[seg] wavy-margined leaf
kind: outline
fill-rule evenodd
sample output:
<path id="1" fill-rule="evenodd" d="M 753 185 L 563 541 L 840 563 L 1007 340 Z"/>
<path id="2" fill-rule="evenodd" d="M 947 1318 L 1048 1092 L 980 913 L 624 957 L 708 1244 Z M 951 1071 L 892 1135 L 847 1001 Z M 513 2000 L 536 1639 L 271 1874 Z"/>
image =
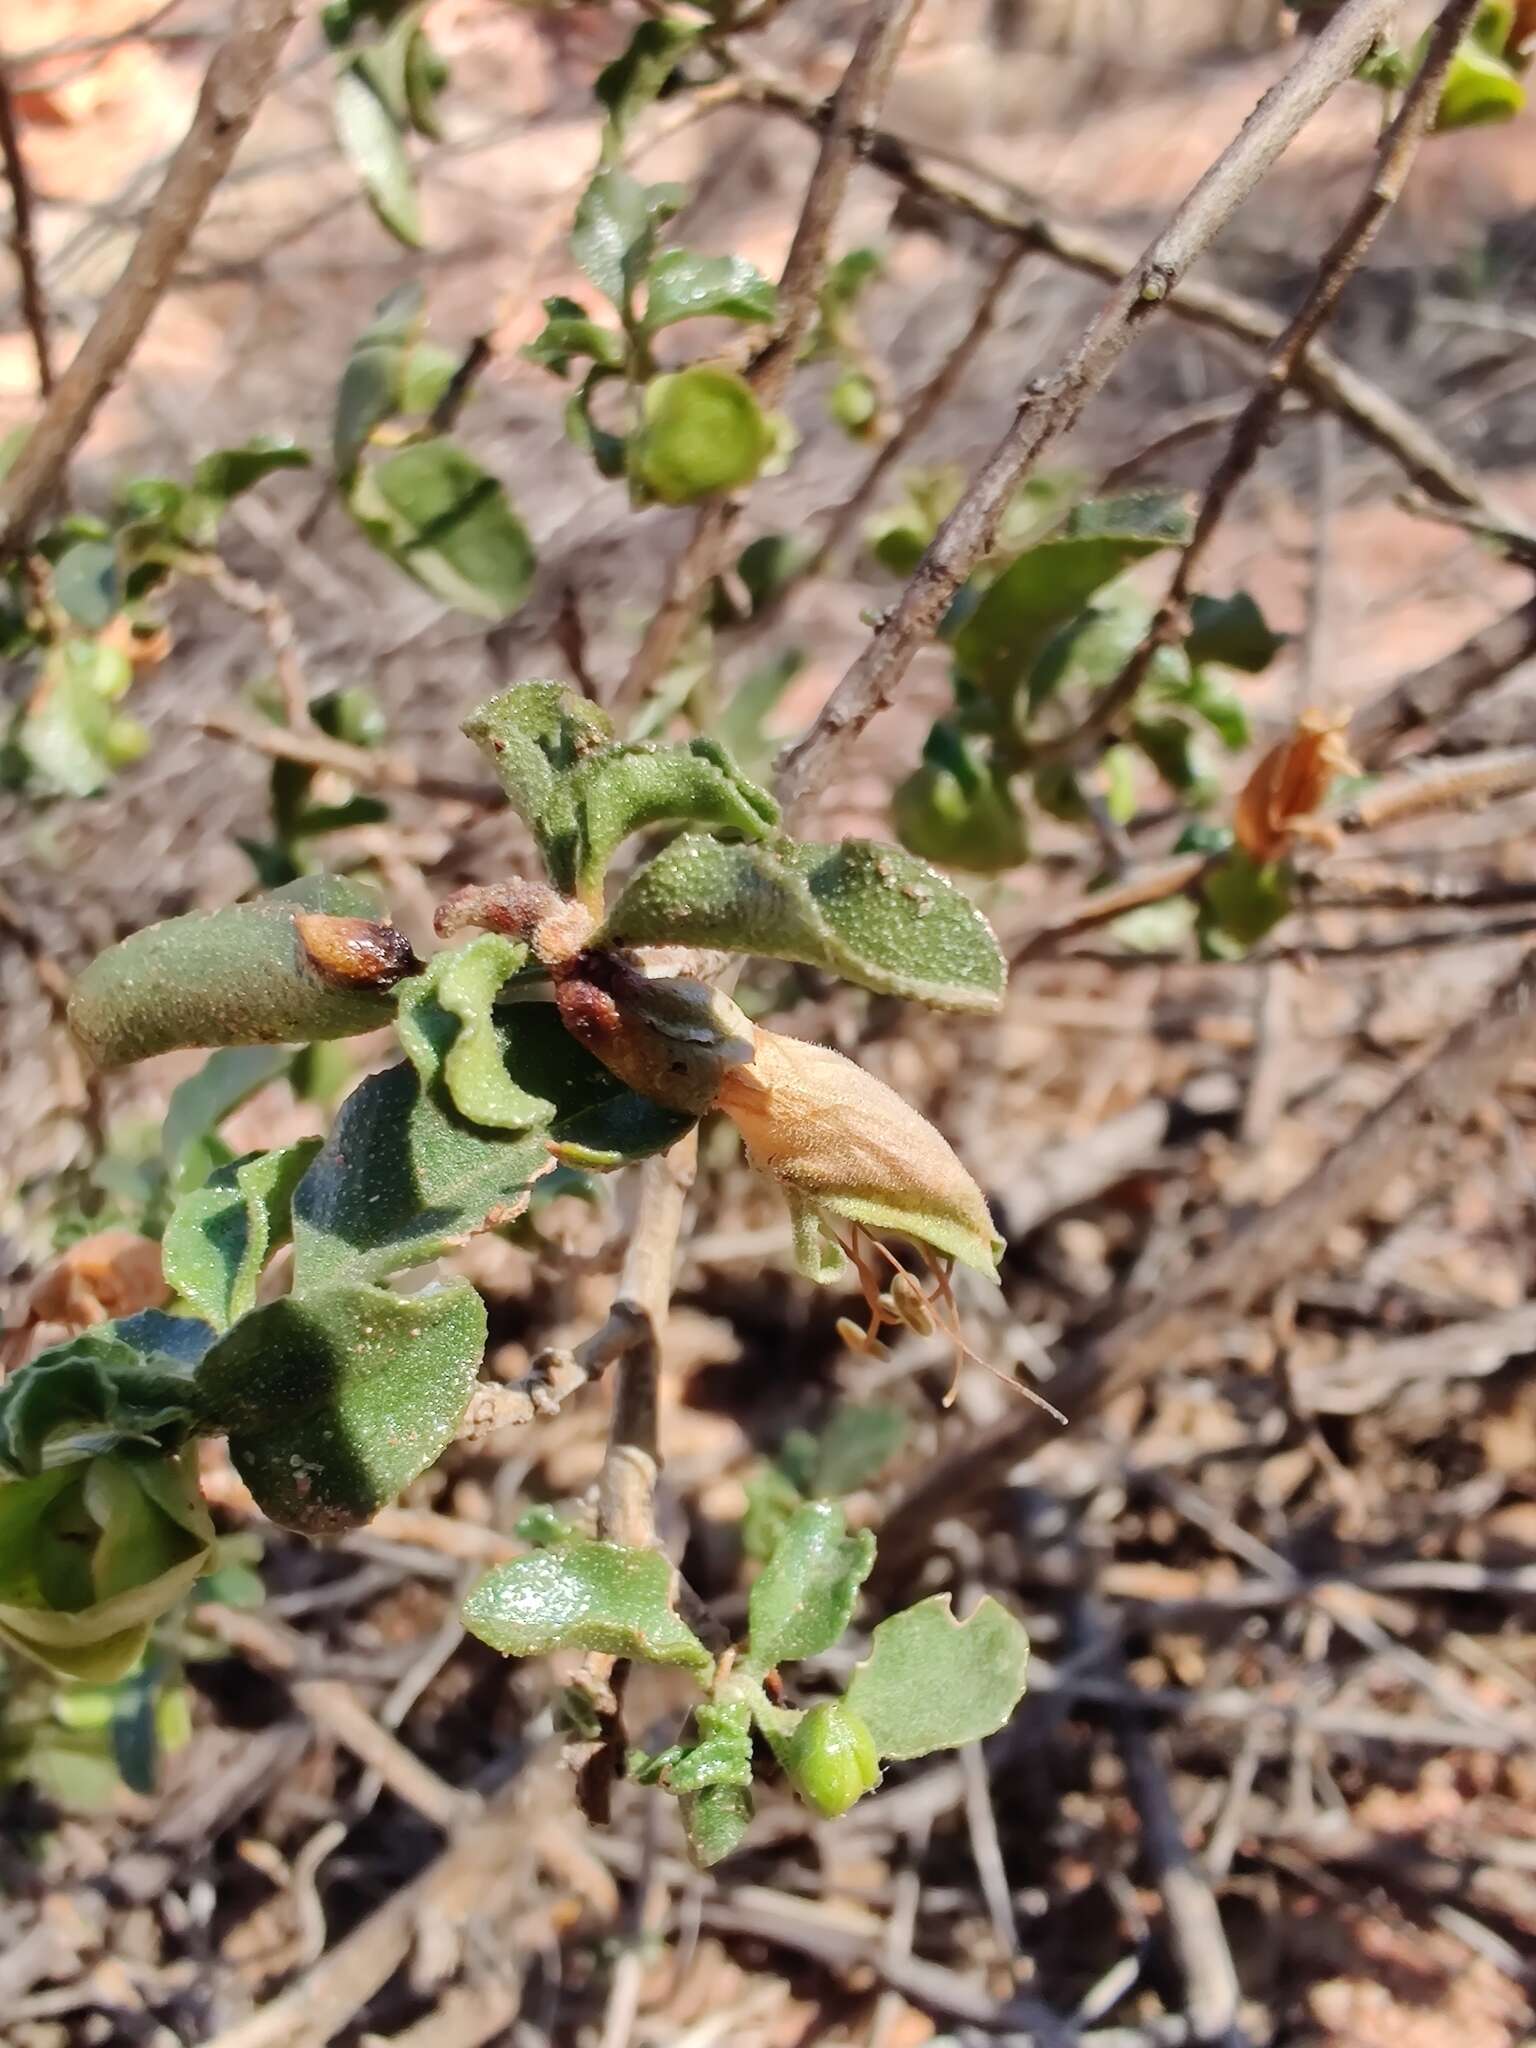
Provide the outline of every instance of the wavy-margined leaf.
<path id="1" fill-rule="evenodd" d="M 791 1515 L 767 1564 L 752 1587 L 749 1602 L 749 1654 L 751 1665 L 761 1672 L 781 1664 L 816 1656 L 836 1644 L 848 1626 L 859 1589 L 874 1563 L 875 1537 L 867 1529 L 849 1534 L 841 1505 L 824 1500 L 806 1503 Z"/>
<path id="2" fill-rule="evenodd" d="M 423 238 L 420 205 L 400 118 L 392 110 L 359 56 L 347 58 L 338 71 L 333 90 L 333 116 L 339 145 L 355 171 L 380 224 L 406 246 L 419 249 Z"/>
<path id="3" fill-rule="evenodd" d="M 774 447 L 773 429 L 746 380 L 731 369 L 702 364 L 652 378 L 645 388 L 641 423 L 628 440 L 626 460 L 631 480 L 644 494 L 668 504 L 682 504 L 745 484 L 759 473 Z"/>
<path id="4" fill-rule="evenodd" d="M 955 638 L 956 658 L 966 677 L 987 694 L 1004 694 L 1023 682 L 1050 635 L 1081 611 L 1093 594 L 1137 559 L 1188 540 L 1192 527 L 1183 498 L 1161 493 L 1081 504 L 1071 513 L 1060 534 L 1025 551 L 995 579 Z"/>
<path id="5" fill-rule="evenodd" d="M 592 319 L 578 301 L 555 295 L 542 301 L 547 323 L 536 338 L 519 351 L 524 358 L 564 378 L 573 359 L 585 357 L 606 370 L 621 370 L 628 355 L 624 338 L 617 331 Z"/>
<path id="6" fill-rule="evenodd" d="M 658 97 L 680 61 L 700 34 L 700 24 L 664 14 L 640 23 L 623 53 L 598 72 L 594 87 L 595 97 L 607 110 L 606 154 L 612 155 L 635 119 Z"/>
<path id="7" fill-rule="evenodd" d="M 266 1514 L 283 1526 L 316 1535 L 363 1524 L 433 1462 L 451 1441 L 472 1393 L 486 1338 L 485 1305 L 464 1280 L 405 1296 L 355 1279 L 282 1298 L 246 1315 L 211 1349 L 198 1372 L 198 1389 L 208 1425 L 226 1431 L 234 1465 Z"/>
<path id="8" fill-rule="evenodd" d="M 169 1174 L 173 1193 L 181 1193 L 201 1182 L 213 1161 L 210 1157 L 210 1141 L 215 1139 L 220 1124 L 247 1100 L 289 1070 L 293 1056 L 285 1048 L 266 1046 L 229 1047 L 211 1053 L 200 1069 L 172 1091 L 161 1130 L 161 1155 Z"/>
<path id="9" fill-rule="evenodd" d="M 647 297 L 643 325 L 651 333 L 691 318 L 711 316 L 728 318 L 743 323 L 772 322 L 777 310 L 777 288 L 751 263 L 737 255 L 708 256 L 681 249 L 666 250 L 652 262 L 647 275 Z"/>
<path id="10" fill-rule="evenodd" d="M 492 1012 L 497 993 L 527 961 L 528 947 L 497 934 L 485 933 L 459 948 L 439 954 L 399 994 L 398 1032 L 403 1046 L 424 1087 L 440 1079 L 454 1108 L 472 1123 L 515 1132 L 546 1126 L 555 1114 L 554 1102 L 518 1087 L 508 1069 Z"/>
<path id="11" fill-rule="evenodd" d="M 579 891 L 590 897 L 598 892 L 614 851 L 634 832 L 657 824 L 682 822 L 758 840 L 778 826 L 780 809 L 770 795 L 742 773 L 718 742 L 698 737 L 679 747 L 646 742 L 611 746 L 581 760 L 572 777 L 577 810 L 579 846 L 576 880 Z"/>
<path id="12" fill-rule="evenodd" d="M 180 1197 L 161 1241 L 167 1281 L 220 1331 L 254 1307 L 263 1266 L 291 1235 L 291 1203 L 295 1187 L 320 1148 L 320 1140 L 312 1137 L 272 1151 L 253 1153 L 214 1170 L 203 1185 Z"/>
<path id="13" fill-rule="evenodd" d="M 579 860 L 577 808 L 570 772 L 580 761 L 613 741 L 613 725 L 605 712 L 560 682 L 540 679 L 515 685 L 482 703 L 464 723 L 462 730 L 486 754 L 512 806 L 537 839 L 552 881 L 565 892 L 574 890 Z"/>
<path id="14" fill-rule="evenodd" d="M 320 875 L 303 878 L 254 901 L 211 912 L 193 913 L 148 927 L 104 952 L 80 975 L 69 1003 L 69 1021 L 78 1041 L 100 1067 L 109 1068 L 182 1047 L 287 1043 L 355 1035 L 388 1021 L 393 1007 L 386 995 L 331 988 L 317 974 L 300 940 L 295 917 L 308 912 L 337 917 L 376 918 L 381 907 L 372 890 L 338 876 Z"/>
<path id="15" fill-rule="evenodd" d="M 690 1127 L 690 1119 L 637 1097 L 570 1037 L 550 1004 L 524 1002 L 496 1015 L 495 1026 L 510 1082 L 527 1098 L 548 1100 L 552 1113 L 538 1128 L 513 1131 L 472 1123 L 455 1109 L 440 1081 L 424 1084 L 411 1064 L 399 1065 L 363 1081 L 344 1102 L 325 1146 L 297 1188 L 293 1202 L 296 1286 L 301 1290 L 353 1278 L 376 1279 L 438 1257 L 469 1234 L 517 1215 L 533 1182 L 551 1166 L 555 1147 L 571 1150 L 578 1164 L 610 1166 L 668 1148 Z"/>
<path id="16" fill-rule="evenodd" d="M 890 813 L 900 841 L 910 852 L 940 865 L 990 875 L 1022 864 L 1029 856 L 1029 831 L 1007 781 L 963 734 L 941 720 L 931 730 L 920 766 L 895 788 Z"/>
<path id="17" fill-rule="evenodd" d="M 515 685 L 484 704 L 465 722 L 464 731 L 487 753 L 510 800 L 536 838 L 552 881 L 563 891 L 595 898 L 613 853 L 626 837 L 645 826 L 668 822 L 692 823 L 757 839 L 777 824 L 778 810 L 769 794 L 743 775 L 721 746 L 701 738 L 682 746 L 615 742 L 607 714 L 560 683 L 540 681 Z"/>
<path id="18" fill-rule="evenodd" d="M 677 212 L 687 196 L 684 188 L 676 184 L 643 185 L 621 167 L 602 170 L 590 182 L 578 202 L 570 246 L 577 263 L 587 277 L 620 311 L 627 313 L 632 292 L 648 264 L 658 228 Z"/>
<path id="19" fill-rule="evenodd" d="M 349 477 L 374 431 L 401 408 L 406 366 L 411 349 L 419 339 L 425 317 L 425 295 L 420 284 L 413 281 L 397 288 L 379 302 L 373 319 L 354 344 L 339 383 L 332 425 L 332 451 L 335 468 L 342 479 Z"/>
<path id="20" fill-rule="evenodd" d="M 152 1625 L 195 1585 L 213 1551 L 213 1529 L 197 1493 L 195 1453 L 189 1448 L 176 1457 L 115 1455 L 48 1469 L 31 1478 L 0 1484 L 0 1642 L 60 1676 L 103 1683 L 123 1677 L 142 1657 Z"/>
<path id="21" fill-rule="evenodd" d="M 152 1310 L 91 1328 L 45 1350 L 0 1384 L 0 1479 L 27 1477 L 104 1454 L 124 1446 L 170 1452 L 181 1447 L 193 1427 L 197 1408 L 191 1389 L 195 1367 L 215 1335 L 209 1324 Z"/>
<path id="22" fill-rule="evenodd" d="M 1185 651 L 1191 664 L 1217 663 L 1248 673 L 1261 673 L 1284 645 L 1287 637 L 1272 630 L 1255 598 L 1242 589 L 1223 599 L 1197 594 L 1190 604 L 1191 630 L 1185 641 Z"/>
<path id="23" fill-rule="evenodd" d="M 714 1659 L 672 1606 L 672 1570 L 661 1552 L 597 1542 L 575 1541 L 534 1553 L 494 1569 L 473 1588 L 463 1606 L 463 1617 L 468 1630 L 506 1656 L 541 1656 L 559 1649 L 575 1649 L 688 1668 L 703 1677 L 713 1670 Z"/>
<path id="24" fill-rule="evenodd" d="M 370 465 L 354 470 L 348 486 L 348 507 L 371 543 L 441 600 L 475 616 L 499 621 L 513 614 L 526 599 L 535 564 L 534 548 L 501 483 L 450 439 L 437 437 L 409 445 Z"/>
<path id="25" fill-rule="evenodd" d="M 931 1597 L 881 1623 L 874 1631 L 869 1658 L 856 1668 L 845 1696 L 847 1706 L 863 1721 L 881 1758 L 906 1760 L 981 1739 L 1005 1725 L 1025 1690 L 1029 1645 L 1024 1627 L 993 1598 L 984 1598 L 965 1622 L 955 1620 L 947 1593 Z"/>
<path id="26" fill-rule="evenodd" d="M 878 991 L 922 1000 L 944 1009 L 996 1010 L 1006 985 L 1006 963 L 983 915 L 937 871 L 903 851 L 873 841 L 849 840 L 833 846 L 781 841 L 730 845 L 693 833 L 673 842 L 628 883 L 607 919 L 603 934 L 612 941 L 717 947 L 804 962 Z"/>
<path id="27" fill-rule="evenodd" d="M 754 1803 L 751 1788 L 717 1783 L 683 1800 L 682 1813 L 690 1858 L 698 1868 L 707 1870 L 735 1851 L 743 1839 L 754 1813 Z"/>

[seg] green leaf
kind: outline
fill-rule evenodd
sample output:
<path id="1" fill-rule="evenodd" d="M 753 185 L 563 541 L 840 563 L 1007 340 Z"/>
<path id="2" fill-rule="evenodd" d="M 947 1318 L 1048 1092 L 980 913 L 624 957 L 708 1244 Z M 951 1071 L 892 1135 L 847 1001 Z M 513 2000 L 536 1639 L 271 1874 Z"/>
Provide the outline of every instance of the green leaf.
<path id="1" fill-rule="evenodd" d="M 982 1739 L 1006 1725 L 1025 1689 L 1029 1644 L 1023 1626 L 991 1596 L 984 1598 L 966 1622 L 956 1622 L 947 1593 L 929 1598 L 879 1624 L 873 1634 L 870 1657 L 856 1668 L 846 1694 L 846 1705 L 866 1724 L 880 1758 L 907 1760 Z"/>
<path id="2" fill-rule="evenodd" d="M 600 474 L 610 479 L 622 476 L 625 470 L 627 441 L 624 436 L 611 432 L 596 420 L 591 410 L 594 393 L 600 384 L 611 379 L 616 373 L 598 364 L 587 375 L 578 389 L 567 402 L 564 412 L 565 432 L 572 445 L 590 454 Z"/>
<path id="3" fill-rule="evenodd" d="M 53 593 L 59 605 L 77 624 L 93 632 L 106 626 L 120 608 L 121 598 L 116 547 L 108 540 L 82 540 L 67 548 L 53 567 Z"/>
<path id="4" fill-rule="evenodd" d="M 272 1151 L 252 1153 L 212 1172 L 205 1184 L 182 1196 L 172 1214 L 162 1242 L 166 1279 L 217 1330 L 223 1330 L 255 1306 L 258 1284 L 267 1260 L 291 1235 L 291 1205 L 294 1189 L 320 1148 L 320 1140 L 312 1137 Z"/>
<path id="5" fill-rule="evenodd" d="M 218 450 L 201 460 L 194 469 L 193 484 L 196 493 L 221 507 L 277 471 L 310 468 L 312 459 L 306 450 L 285 437 L 259 436 L 235 447 Z"/>
<path id="6" fill-rule="evenodd" d="M 957 658 L 965 677 L 988 694 L 1005 694 L 1022 682 L 1051 634 L 1081 611 L 1093 594 L 1136 560 L 1167 547 L 1185 543 L 1193 529 L 1182 497 L 1151 494 L 1082 504 L 1069 517 L 1060 535 L 1027 550 L 996 578 L 955 640 Z"/>
<path id="7" fill-rule="evenodd" d="M 763 1562 L 771 1557 L 791 1517 L 803 1500 L 802 1490 L 778 1463 L 765 1463 L 745 1480 L 746 1509 L 741 1523 L 742 1547 L 748 1556 Z"/>
<path id="8" fill-rule="evenodd" d="M 534 549 L 500 482 L 449 439 L 433 438 L 404 447 L 351 477 L 348 506 L 373 545 L 446 603 L 476 616 L 500 621 L 515 612 L 526 599 L 535 563 Z"/>
<path id="9" fill-rule="evenodd" d="M 170 1098 L 162 1128 L 161 1153 L 176 1193 L 196 1184 L 186 1177 L 194 1147 L 201 1159 L 205 1143 L 229 1114 L 286 1071 L 291 1057 L 285 1049 L 265 1046 L 241 1046 L 213 1052 L 198 1071 L 176 1087 Z"/>
<path id="10" fill-rule="evenodd" d="M 584 191 L 578 203 L 570 247 L 581 270 L 613 305 L 627 315 L 633 289 L 649 264 L 657 228 L 678 211 L 687 194 L 676 184 L 643 185 L 620 167 L 601 170 Z"/>
<path id="11" fill-rule="evenodd" d="M 517 1132 L 548 1124 L 555 1112 L 552 1101 L 519 1088 L 509 1073 L 491 1011 L 502 986 L 527 962 L 527 946 L 488 932 L 457 949 L 439 954 L 400 992 L 398 1028 L 402 1044 L 424 1087 L 440 1076 L 452 1106 L 472 1123 Z"/>
<path id="12" fill-rule="evenodd" d="M 777 312 L 777 288 L 753 264 L 736 255 L 705 256 L 674 248 L 657 257 L 647 272 L 648 291 L 643 326 L 650 334 L 692 317 L 720 316 L 745 323 L 772 322 Z"/>
<path id="13" fill-rule="evenodd" d="M 702 1678 L 713 1672 L 714 1658 L 672 1607 L 672 1569 L 662 1553 L 597 1542 L 576 1541 L 534 1553 L 492 1570 L 471 1591 L 463 1605 L 463 1619 L 469 1631 L 505 1656 L 529 1657 L 571 1648 L 687 1668 Z"/>
<path id="14" fill-rule="evenodd" d="M 649 496 L 667 504 L 682 504 L 744 484 L 757 475 L 775 445 L 772 429 L 746 380 L 732 370 L 708 365 L 699 365 L 652 379 L 645 389 L 642 422 L 627 444 L 627 463 L 632 480 Z"/>
<path id="15" fill-rule="evenodd" d="M 1025 707 L 1030 714 L 1065 691 L 1085 688 L 1099 690 L 1116 678 L 1134 653 L 1152 621 L 1152 607 L 1138 592 L 1121 586 L 1103 593 L 1099 601 L 1054 630 L 1030 666 Z M 1159 649 L 1151 675 L 1160 675 L 1167 649 Z M 1176 673 L 1180 679 L 1188 674 L 1188 663 L 1179 654 Z"/>
<path id="16" fill-rule="evenodd" d="M 1239 591 L 1224 600 L 1197 594 L 1190 604 L 1191 630 L 1185 641 L 1185 651 L 1192 664 L 1216 663 L 1248 673 L 1261 673 L 1285 644 L 1287 636 L 1272 632 L 1256 600 L 1246 591 Z"/>
<path id="17" fill-rule="evenodd" d="M 778 743 L 766 726 L 786 691 L 805 667 L 805 656 L 798 648 L 786 648 L 748 673 L 712 722 L 721 744 L 753 775 L 765 774 L 770 768 Z"/>
<path id="18" fill-rule="evenodd" d="M 213 1548 L 213 1528 L 197 1494 L 195 1453 L 190 1448 L 175 1458 L 98 1458 L 0 1486 L 0 1643 L 60 1676 L 104 1684 L 122 1677 L 140 1661 L 153 1623 L 177 1603 L 199 1579 Z"/>
<path id="19" fill-rule="evenodd" d="M 486 1338 L 485 1306 L 469 1283 L 459 1280 L 412 1295 L 400 1295 L 357 1280 L 279 1299 L 246 1315 L 211 1349 L 198 1373 L 198 1390 L 210 1423 L 227 1431 L 232 1462 L 266 1515 L 280 1525 L 310 1534 L 331 1534 L 366 1522 L 434 1461 L 452 1440 L 472 1393 Z"/>
<path id="20" fill-rule="evenodd" d="M 589 357 L 603 369 L 621 371 L 627 359 L 626 343 L 619 333 L 593 320 L 577 302 L 557 295 L 542 301 L 547 323 L 538 336 L 519 351 L 524 358 L 564 378 L 573 358 Z"/>
<path id="21" fill-rule="evenodd" d="M 901 1448 L 909 1427 L 902 1410 L 885 1405 L 848 1403 L 837 1408 L 818 1438 L 807 1491 L 819 1497 L 836 1497 L 859 1490 L 872 1482 Z"/>
<path id="22" fill-rule="evenodd" d="M 403 389 L 407 359 L 423 325 L 425 302 L 422 287 L 413 281 L 396 289 L 379 302 L 374 319 L 355 342 L 339 384 L 332 430 L 333 463 L 340 479 L 346 480 L 352 473 L 373 431 L 403 407 Z"/>
<path id="23" fill-rule="evenodd" d="M 903 847 L 939 865 L 990 875 L 1018 866 L 1029 858 L 1029 832 L 1005 777 L 998 776 L 976 747 L 953 727 L 942 722 L 934 726 L 925 745 L 923 764 L 895 789 L 892 799 L 892 820 Z"/>
<path id="24" fill-rule="evenodd" d="M 447 64 L 423 30 L 418 28 L 410 35 L 406 48 L 404 82 L 408 116 L 411 124 L 419 134 L 430 140 L 444 140 L 444 132 L 436 103 L 451 75 Z"/>
<path id="25" fill-rule="evenodd" d="M 440 1082 L 426 1085 L 409 1063 L 365 1079 L 343 1103 L 326 1145 L 294 1193 L 295 1284 L 302 1289 L 344 1278 L 377 1278 L 434 1259 L 475 1231 L 516 1216 L 532 1183 L 551 1166 L 552 1145 L 575 1147 L 583 1164 L 615 1165 L 668 1148 L 690 1127 L 690 1119 L 637 1097 L 570 1037 L 549 1003 L 520 1003 L 495 1017 L 508 1079 L 525 1097 L 547 1099 L 553 1112 L 543 1127 L 519 1133 L 471 1123 L 456 1111 Z"/>
<path id="26" fill-rule="evenodd" d="M 754 1805 L 750 1788 L 727 1785 L 715 1785 L 683 1801 L 682 1814 L 690 1858 L 699 1869 L 707 1870 L 720 1862 L 738 1847 L 753 1817 Z"/>
<path id="27" fill-rule="evenodd" d="M 813 1657 L 832 1647 L 848 1627 L 859 1589 L 874 1564 L 875 1539 L 867 1529 L 848 1535 L 841 1505 L 815 1500 L 796 1510 L 750 1593 L 748 1653 L 752 1669 L 766 1672 L 781 1664 Z"/>
<path id="28" fill-rule="evenodd" d="M 383 226 L 407 247 L 420 248 L 423 239 L 419 201 L 399 119 L 391 112 L 359 55 L 345 60 L 336 77 L 333 94 L 333 117 L 339 144 L 359 178 L 371 206 Z"/>
<path id="29" fill-rule="evenodd" d="M 624 53 L 599 71 L 594 88 L 597 99 L 607 111 L 606 156 L 615 154 L 634 120 L 659 96 L 678 64 L 700 34 L 699 25 L 663 15 L 640 23 Z"/>
<path id="30" fill-rule="evenodd" d="M 1511 119 L 1525 106 L 1525 87 L 1502 53 L 1502 45 L 1490 47 L 1475 25 L 1459 46 L 1441 92 L 1433 126 L 1436 133 Z"/>
<path id="31" fill-rule="evenodd" d="M 349 1036 L 388 1022 L 392 1007 L 386 996 L 333 989 L 318 979 L 300 942 L 294 920 L 301 911 L 368 918 L 378 915 L 378 898 L 360 885 L 335 876 L 309 876 L 256 900 L 209 913 L 194 913 L 145 928 L 102 954 L 80 975 L 69 1003 L 69 1019 L 76 1038 L 98 1066 L 110 1068 L 180 1047 L 282 1043 Z"/>
<path id="32" fill-rule="evenodd" d="M 1215 683 L 1205 671 L 1197 669 L 1182 688 L 1166 693 L 1170 700 L 1183 704 L 1209 725 L 1229 751 L 1240 751 L 1250 743 L 1251 729 L 1246 710 L 1238 698 Z"/>
<path id="33" fill-rule="evenodd" d="M 578 891 L 588 898 L 598 893 L 613 853 L 633 832 L 662 823 L 687 823 L 759 840 L 778 826 L 780 810 L 770 795 L 744 775 L 717 741 L 697 737 L 680 747 L 643 743 L 615 745 L 586 756 L 572 772 L 580 846 L 576 880 Z"/>
<path id="34" fill-rule="evenodd" d="M 66 639 L 53 644 L 45 658 L 41 679 L 21 720 L 16 741 L 46 793 L 78 797 L 94 795 L 106 785 L 114 769 L 139 756 L 146 743 L 139 727 L 115 714 L 112 707 L 131 685 L 132 669 L 123 651 L 92 639 Z"/>
<path id="35" fill-rule="evenodd" d="M 614 729 L 608 715 L 565 685 L 554 681 L 533 681 L 516 685 L 481 704 L 461 728 L 488 757 L 513 808 L 536 837 L 555 886 L 568 893 L 574 890 L 579 861 L 579 837 L 576 801 L 569 773 L 581 759 L 612 742 Z"/>
<path id="36" fill-rule="evenodd" d="M 783 594 L 813 562 L 818 551 L 815 542 L 803 534 L 764 534 L 748 544 L 736 559 L 736 574 L 748 596 L 754 617 Z M 738 690 L 726 710 L 729 717 L 745 693 L 744 688 Z"/>
<path id="37" fill-rule="evenodd" d="M 0 1384 L 0 1478 L 26 1478 L 130 1446 L 139 1450 L 176 1451 L 186 1442 L 197 1413 L 190 1385 L 195 1367 L 214 1335 L 206 1324 L 153 1311 L 96 1326 L 47 1349 Z"/>
<path id="38" fill-rule="evenodd" d="M 1132 722 L 1130 738 L 1165 782 L 1189 803 L 1196 806 L 1210 801 L 1216 793 L 1217 786 L 1207 771 L 1195 733 L 1182 717 L 1169 715 L 1140 717 Z"/>
<path id="39" fill-rule="evenodd" d="M 783 840 L 732 846 L 692 833 L 675 841 L 630 880 L 607 919 L 603 935 L 610 941 L 716 947 L 803 962 L 877 990 L 955 1009 L 993 1011 L 1002 1001 L 1007 969 L 992 930 L 975 906 L 930 866 L 878 841 L 849 840 L 837 845 L 799 844 Z"/>

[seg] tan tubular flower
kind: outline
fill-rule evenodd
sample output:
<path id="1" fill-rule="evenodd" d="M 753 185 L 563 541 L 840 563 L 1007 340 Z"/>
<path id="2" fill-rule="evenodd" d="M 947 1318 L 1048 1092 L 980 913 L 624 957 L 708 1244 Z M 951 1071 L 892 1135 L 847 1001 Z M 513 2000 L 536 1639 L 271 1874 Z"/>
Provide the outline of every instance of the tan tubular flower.
<path id="1" fill-rule="evenodd" d="M 1255 860 L 1262 863 L 1282 857 L 1300 837 L 1330 845 L 1335 837 L 1333 827 L 1314 816 L 1337 775 L 1359 772 L 1343 738 L 1346 720 L 1314 709 L 1303 712 L 1294 731 L 1264 754 L 1238 797 L 1233 824 L 1237 843 Z"/>
<path id="2" fill-rule="evenodd" d="M 753 1059 L 724 1075 L 714 1104 L 738 1126 L 753 1164 L 783 1188 L 795 1219 L 797 1258 L 812 1278 L 829 1279 L 841 1269 L 842 1259 L 831 1246 L 850 1251 L 834 1225 L 838 1219 L 862 1231 L 898 1234 L 933 1252 L 993 1276 L 1003 1247 L 980 1189 L 941 1134 L 892 1089 L 832 1049 L 752 1026 L 743 1019 L 753 1043 Z"/>

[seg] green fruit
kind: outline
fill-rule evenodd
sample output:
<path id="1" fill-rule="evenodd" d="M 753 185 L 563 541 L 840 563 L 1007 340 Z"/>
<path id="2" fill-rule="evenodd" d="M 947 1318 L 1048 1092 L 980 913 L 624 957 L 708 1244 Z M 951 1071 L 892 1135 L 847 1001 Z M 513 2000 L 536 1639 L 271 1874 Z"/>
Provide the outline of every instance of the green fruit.
<path id="1" fill-rule="evenodd" d="M 682 504 L 744 484 L 755 477 L 773 448 L 773 432 L 748 383 L 733 371 L 705 365 L 654 378 L 645 389 L 643 422 L 629 442 L 628 463 L 631 477 L 646 495 L 669 504 Z"/>
<path id="2" fill-rule="evenodd" d="M 810 1708 L 794 1731 L 785 1758 L 787 1771 L 798 1794 L 816 1811 L 828 1820 L 840 1817 L 860 1798 L 879 1784 L 882 1775 L 873 1739 L 863 1721 L 841 1701 L 827 1701 Z"/>

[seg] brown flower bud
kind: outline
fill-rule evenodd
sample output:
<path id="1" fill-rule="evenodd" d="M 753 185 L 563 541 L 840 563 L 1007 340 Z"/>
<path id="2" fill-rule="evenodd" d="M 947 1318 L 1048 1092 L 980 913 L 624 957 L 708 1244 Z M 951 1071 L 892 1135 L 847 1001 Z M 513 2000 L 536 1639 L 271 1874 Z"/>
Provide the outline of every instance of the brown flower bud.
<path id="1" fill-rule="evenodd" d="M 408 976 L 420 972 L 421 965 L 404 933 L 393 925 L 357 917 L 302 912 L 294 917 L 294 925 L 305 960 L 316 976 L 330 988 L 348 992 L 386 991 Z"/>

